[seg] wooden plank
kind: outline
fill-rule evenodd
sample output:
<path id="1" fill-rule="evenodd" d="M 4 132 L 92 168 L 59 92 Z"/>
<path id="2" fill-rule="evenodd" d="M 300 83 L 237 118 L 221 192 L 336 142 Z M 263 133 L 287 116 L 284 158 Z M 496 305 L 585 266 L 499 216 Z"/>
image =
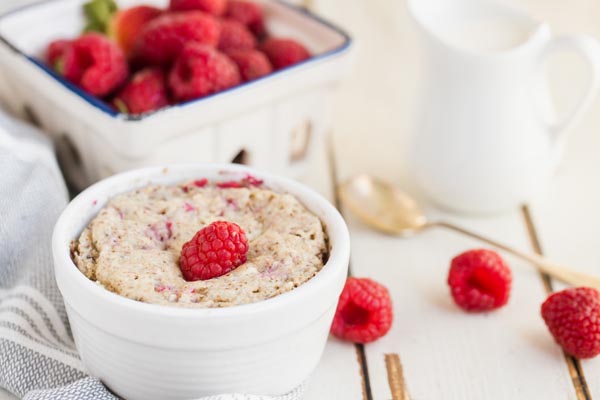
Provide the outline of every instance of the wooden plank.
<path id="1" fill-rule="evenodd" d="M 600 213 L 597 208 L 600 203 L 600 159 L 598 155 L 600 148 L 600 100 L 597 100 L 583 119 L 569 134 L 564 160 L 551 186 L 530 204 L 530 209 L 534 231 L 540 243 L 540 250 L 556 261 L 590 273 L 600 274 L 600 254 L 597 250 L 600 236 Z M 529 11 L 540 19 L 547 20 L 556 32 L 563 33 L 586 33 L 600 39 L 600 27 L 596 22 L 600 16 L 600 3 L 592 0 L 577 0 L 567 3 L 559 1 L 542 2 L 537 0 L 528 0 L 522 3 Z M 558 106 L 562 109 L 566 108 L 565 103 L 571 103 L 579 96 L 587 81 L 587 74 L 575 57 L 564 56 L 554 62 L 553 85 Z M 571 358 L 572 368 L 581 369 L 579 381 L 581 398 L 600 398 L 600 358 L 578 362 Z M 553 289 L 561 289 L 565 286 L 553 281 Z"/>
<path id="2" fill-rule="evenodd" d="M 564 352 L 563 355 L 567 364 L 568 369 L 578 400 L 588 400 L 592 398 L 580 361 Z M 523 206 L 522 211 L 523 215 L 534 251 L 538 254 L 543 254 L 541 245 L 537 231 L 530 212 L 529 206 Z M 548 294 L 554 291 L 554 286 L 565 286 L 560 283 L 554 281 L 551 277 L 543 273 L 541 275 L 544 283 L 545 289 Z"/>
<path id="3" fill-rule="evenodd" d="M 328 342 L 322 359 L 317 369 L 311 378 L 305 400 L 363 400 L 362 382 L 360 374 L 360 366 L 357 359 L 354 346 L 349 343 L 343 342 L 331 337 Z"/>
<path id="4" fill-rule="evenodd" d="M 354 345 L 340 341 L 331 336 L 327 345 L 322 359 L 311 380 L 306 399 L 351 400 L 356 399 L 371 400 L 370 388 L 368 374 L 364 360 L 364 349 L 360 346 Z M 334 154 L 331 148 L 330 137 L 326 137 L 317 153 L 317 159 L 310 165 L 311 169 L 305 176 L 302 181 L 317 190 L 337 206 L 340 206 L 336 194 L 336 176 Z M 316 11 L 314 0 L 287 0 L 290 2 L 311 10 Z"/>
<path id="5" fill-rule="evenodd" d="M 402 396 L 419 399 L 541 398 L 548 399 L 575 398 L 575 392 L 560 349 L 546 336 L 538 308 L 545 297 L 544 287 L 537 273 L 520 261 L 507 257 L 513 268 L 514 284 L 510 305 L 496 312 L 484 315 L 471 315 L 461 312 L 453 305 L 445 281 L 450 258 L 458 253 L 481 244 L 442 230 L 430 231 L 411 239 L 399 239 L 375 233 L 347 214 L 353 242 L 351 267 L 354 275 L 371 277 L 388 285 L 392 293 L 396 320 L 391 332 L 379 341 L 365 346 L 373 399 L 386 399 Z M 335 138 L 338 178 L 342 180 L 356 173 L 367 171 L 412 189 L 403 160 L 403 150 L 414 123 L 416 86 L 421 75 L 414 32 L 402 2 L 368 1 L 349 0 L 343 8 L 333 0 L 317 0 L 315 5 L 320 12 L 348 27 L 359 40 L 360 50 L 353 73 L 338 98 Z M 482 219 L 451 216 L 431 208 L 429 215 L 453 219 L 460 224 L 522 248 L 530 248 L 529 238 L 519 210 L 495 217 Z M 399 393 L 397 383 L 390 384 L 389 354 L 398 354 L 405 384 Z"/>
<path id="6" fill-rule="evenodd" d="M 597 183 L 600 179 L 600 160 L 597 155 L 600 150 L 600 137 L 597 132 L 600 127 L 600 101 L 596 101 L 587 115 L 569 134 L 564 160 L 554 180 L 548 189 L 532 202 L 530 210 L 535 231 L 540 243 L 540 249 L 549 257 L 563 264 L 591 273 L 600 275 L 600 255 L 597 250 L 600 231 L 600 214 L 597 209 L 600 202 L 600 188 Z M 561 26 L 561 31 L 586 31 L 600 39 L 600 29 L 591 23 L 591 19 L 600 17 L 600 7 L 586 3 L 587 16 L 583 15 L 581 7 L 571 23 L 558 15 L 561 11 L 565 12 L 566 7 L 557 7 L 554 12 L 546 14 L 548 18 L 555 20 L 555 24 Z M 581 370 L 579 382 L 582 398 L 600 398 L 600 358 L 578 362 L 571 358 L 572 368 Z M 585 85 L 586 74 L 578 73 L 578 64 L 563 59 L 557 67 L 563 77 L 556 83 L 558 97 L 575 98 L 577 89 Z M 564 288 L 562 284 L 553 281 L 553 289 L 558 290 Z M 577 20 L 581 24 L 577 27 L 573 26 Z"/>
<path id="7" fill-rule="evenodd" d="M 356 400 L 363 399 L 363 382 L 360 365 L 354 345 L 337 340 L 333 337 L 330 337 L 322 359 L 310 382 L 306 396 L 306 400 Z M 332 165 L 325 145 L 319 147 L 316 158 L 305 175 L 301 180 L 329 199 L 334 203 L 334 194 L 331 170 Z"/>

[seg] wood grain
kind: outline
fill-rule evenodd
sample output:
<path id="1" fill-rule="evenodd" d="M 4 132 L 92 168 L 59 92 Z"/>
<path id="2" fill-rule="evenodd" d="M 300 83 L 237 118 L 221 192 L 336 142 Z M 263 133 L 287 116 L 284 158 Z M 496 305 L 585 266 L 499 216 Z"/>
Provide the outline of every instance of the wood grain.
<path id="1" fill-rule="evenodd" d="M 356 354 L 357 361 L 360 366 L 360 373 L 362 390 L 362 394 L 363 400 L 373 400 L 372 392 L 371 390 L 369 373 L 367 359 L 366 361 L 365 349 L 363 344 L 358 344 L 358 343 L 354 345 Z"/>
<path id="2" fill-rule="evenodd" d="M 392 354 L 385 354 L 385 361 L 387 372 L 388 382 L 390 387 L 390 391 L 392 396 L 392 400 L 410 400 L 404 376 L 401 362 L 399 355 L 394 353 Z"/>
<path id="3" fill-rule="evenodd" d="M 343 342 L 331 337 L 326 347 L 324 355 L 317 369 L 313 375 L 305 400 L 372 400 L 365 376 L 368 380 L 368 372 L 363 371 L 366 367 L 357 356 L 357 349 L 354 344 Z M 336 200 L 336 186 L 334 165 L 332 161 L 333 153 L 329 148 L 327 138 L 325 138 L 323 145 L 318 147 L 318 153 L 315 162 L 303 180 L 303 182 L 315 189 L 335 204 Z"/>
<path id="4" fill-rule="evenodd" d="M 586 381 L 585 374 L 581 367 L 580 361 L 564 352 L 563 354 L 575 391 L 578 400 L 590 400 L 592 397 Z M 522 209 L 523 218 L 527 228 L 533 250 L 538 254 L 542 255 L 543 253 L 540 241 L 534 224 L 528 206 L 523 206 Z M 540 273 L 540 277 L 542 280 L 547 293 L 549 294 L 553 292 L 553 286 L 551 277 L 544 273 Z"/>
<path id="5" fill-rule="evenodd" d="M 564 159 L 550 187 L 531 202 L 529 209 L 537 237 L 545 255 L 565 265 L 569 265 L 586 272 L 600 275 L 600 254 L 598 250 L 600 233 L 600 214 L 598 206 L 600 202 L 600 159 L 598 155 L 600 151 L 600 98 L 597 98 L 589 111 L 568 135 Z M 597 22 L 600 17 L 600 3 L 592 0 L 557 1 L 525 0 L 522 5 L 539 19 L 547 21 L 557 33 L 586 33 L 600 40 L 600 26 Z M 577 56 L 566 54 L 554 62 L 552 79 L 557 107 L 561 110 L 567 109 L 580 94 L 588 79 L 588 72 Z M 579 382 L 573 377 L 581 399 L 600 399 L 600 359 L 572 361 L 572 370 L 581 371 Z M 552 281 L 552 288 L 559 290 L 566 286 Z"/>

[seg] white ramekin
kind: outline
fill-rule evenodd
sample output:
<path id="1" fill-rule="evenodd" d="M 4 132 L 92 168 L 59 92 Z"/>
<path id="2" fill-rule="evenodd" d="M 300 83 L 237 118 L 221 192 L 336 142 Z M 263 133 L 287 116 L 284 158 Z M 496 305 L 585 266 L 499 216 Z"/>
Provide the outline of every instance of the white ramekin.
<path id="1" fill-rule="evenodd" d="M 213 164 L 195 164 L 141 169 L 113 176 L 89 187 L 72 201 L 60 216 L 53 234 L 53 249 L 56 278 L 65 303 L 75 342 L 84 364 L 91 374 L 101 379 L 111 390 L 127 399 L 187 399 L 220 393 L 285 394 L 307 379 L 318 363 L 325 345 L 338 298 L 346 278 L 349 259 L 349 234 L 344 221 L 338 212 L 326 199 L 301 184 L 240 166 Z M 172 184 L 203 177 L 217 181 L 240 178 L 249 173 L 263 180 L 268 187 L 295 195 L 305 206 L 321 218 L 330 237 L 330 256 L 325 266 L 314 278 L 292 291 L 261 302 L 221 309 L 185 309 L 142 303 L 114 294 L 86 278 L 77 268 L 71 258 L 69 245 L 113 195 L 153 183 Z"/>

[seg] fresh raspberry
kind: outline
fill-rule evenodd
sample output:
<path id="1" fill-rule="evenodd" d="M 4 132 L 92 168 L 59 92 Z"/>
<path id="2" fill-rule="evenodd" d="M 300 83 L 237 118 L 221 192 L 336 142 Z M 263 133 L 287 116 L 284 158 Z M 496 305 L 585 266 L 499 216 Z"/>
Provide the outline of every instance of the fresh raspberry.
<path id="1" fill-rule="evenodd" d="M 189 100 L 212 94 L 236 85 L 240 83 L 240 77 L 238 69 L 234 62 L 225 55 L 208 46 L 196 43 L 190 43 L 185 46 L 170 73 L 169 78 L 169 86 L 175 98 L 181 101 Z"/>
<path id="2" fill-rule="evenodd" d="M 292 39 L 270 38 L 263 42 L 259 48 L 259 49 L 265 53 L 271 62 L 274 68 L 277 70 L 290 66 L 309 58 L 310 54 L 306 48 L 296 41 Z"/>
<path id="3" fill-rule="evenodd" d="M 219 40 L 218 49 L 222 51 L 227 51 L 237 49 L 250 49 L 256 47 L 256 39 L 252 34 L 245 26 L 238 22 L 233 20 L 223 20 L 221 23 L 221 34 Z"/>
<path id="4" fill-rule="evenodd" d="M 71 47 L 72 41 L 62 39 L 53 41 L 48 45 L 46 52 L 46 56 L 47 64 L 60 74 L 63 74 L 64 64 L 64 57 L 68 49 Z"/>
<path id="5" fill-rule="evenodd" d="M 167 65 L 176 60 L 186 43 L 195 42 L 213 46 L 218 44 L 220 32 L 220 24 L 214 17 L 199 11 L 171 13 L 160 16 L 149 23 L 143 28 L 135 44 L 136 59 L 143 63 L 157 65 Z"/>
<path id="6" fill-rule="evenodd" d="M 586 287 L 570 288 L 550 295 L 541 306 L 541 314 L 550 332 L 556 341 L 568 353 L 577 358 L 590 358 L 600 354 L 600 294 L 596 289 Z"/>
<path id="7" fill-rule="evenodd" d="M 72 44 L 67 50 L 64 56 L 63 74 L 66 79 L 78 85 L 90 94 L 101 97 L 110 93 L 126 81 L 129 72 L 123 51 L 113 42 L 101 34 L 95 33 L 87 33 L 72 42 Z"/>
<path id="8" fill-rule="evenodd" d="M 347 279 L 345 286 L 340 296 L 331 330 L 334 335 L 345 340 L 358 343 L 366 343 L 371 342 L 385 335 L 391 327 L 393 319 L 393 313 L 390 295 L 386 287 L 368 278 L 351 278 Z"/>
<path id="9" fill-rule="evenodd" d="M 226 274 L 246 262 L 246 257 L 248 250 L 248 242 L 245 234 L 241 227 L 232 222 L 224 221 L 216 221 L 198 231 L 192 239 L 183 245 L 181 253 L 180 268 L 184 278 L 188 281 L 206 280 Z"/>
<path id="10" fill-rule="evenodd" d="M 494 251 L 483 249 L 478 249 L 465 252 L 457 256 L 452 260 L 447 282 L 450 287 L 452 296 L 456 304 L 463 309 L 470 312 L 480 312 L 496 309 L 506 304 L 509 298 L 512 278 L 510 269 L 503 259 Z"/>
<path id="11" fill-rule="evenodd" d="M 266 31 L 264 23 L 263 11 L 260 5 L 252 2 L 240 0 L 230 0 L 227 8 L 226 17 L 237 21 L 244 25 L 258 37 L 256 38 L 262 38 L 266 35 Z"/>
<path id="12" fill-rule="evenodd" d="M 149 6 L 136 6 L 121 10 L 114 15 L 108 25 L 108 33 L 110 37 L 114 38 L 119 45 L 123 50 L 128 58 L 132 57 L 136 40 L 144 27 L 151 21 L 161 15 L 163 11 L 157 8 Z"/>
<path id="13" fill-rule="evenodd" d="M 136 73 L 118 95 L 114 98 L 113 103 L 120 112 L 132 114 L 139 114 L 159 109 L 169 104 L 166 87 L 166 81 L 164 72 L 159 68 L 147 68 Z"/>
<path id="14" fill-rule="evenodd" d="M 175 11 L 180 11 L 199 10 L 216 16 L 220 16 L 224 14 L 227 8 L 227 0 L 170 0 L 170 4 L 169 9 Z"/>
<path id="15" fill-rule="evenodd" d="M 270 74 L 273 69 L 267 57 L 260 51 L 253 49 L 241 49 L 237 50 L 231 50 L 226 52 L 226 55 L 236 63 L 243 81 L 249 81 Z"/>

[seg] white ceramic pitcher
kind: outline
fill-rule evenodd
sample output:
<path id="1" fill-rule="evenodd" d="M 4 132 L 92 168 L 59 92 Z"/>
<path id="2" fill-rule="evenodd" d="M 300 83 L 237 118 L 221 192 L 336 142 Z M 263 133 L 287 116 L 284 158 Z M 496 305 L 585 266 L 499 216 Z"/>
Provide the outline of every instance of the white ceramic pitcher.
<path id="1" fill-rule="evenodd" d="M 522 204 L 549 182 L 560 160 L 566 131 L 589 106 L 600 84 L 600 45 L 592 38 L 578 35 L 553 38 L 547 24 L 537 22 L 526 14 L 503 4 L 480 0 L 409 0 L 409 7 L 422 39 L 425 75 L 420 117 L 409 154 L 411 170 L 419 185 L 433 200 L 450 209 L 467 212 L 495 212 Z M 542 67 L 549 54 L 562 49 L 575 50 L 591 65 L 591 78 L 584 94 L 574 108 L 558 121 L 553 112 L 550 93 Z"/>

